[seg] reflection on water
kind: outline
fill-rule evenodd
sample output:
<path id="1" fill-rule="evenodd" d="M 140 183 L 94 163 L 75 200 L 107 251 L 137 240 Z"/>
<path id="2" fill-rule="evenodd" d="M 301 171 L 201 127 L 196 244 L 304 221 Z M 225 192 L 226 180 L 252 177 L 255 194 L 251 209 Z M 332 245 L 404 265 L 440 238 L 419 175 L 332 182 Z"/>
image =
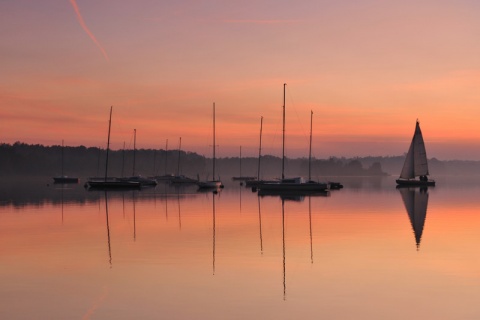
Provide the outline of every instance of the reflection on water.
<path id="1" fill-rule="evenodd" d="M 425 223 L 426 216 L 428 203 L 428 188 L 399 188 L 403 201 L 409 217 L 412 228 L 414 232 L 416 242 L 417 250 L 419 249 L 422 235 Z"/>
<path id="2" fill-rule="evenodd" d="M 298 197 L 280 195 L 262 197 L 233 183 L 217 194 L 196 192 L 196 188 L 177 188 L 160 184 L 156 188 L 122 192 L 89 191 L 75 186 L 58 187 L 34 181 L 0 194 L 0 258 L 2 262 L 0 277 L 0 319 L 245 319 L 271 318 L 280 319 L 455 319 L 480 317 L 476 302 L 480 297 L 480 251 L 479 183 L 468 183 L 466 187 L 447 177 L 433 189 L 396 189 L 394 179 L 342 179 L 346 188 L 326 196 L 302 195 Z M 412 228 L 417 246 L 422 245 L 422 251 L 412 250 Z M 424 228 L 428 204 L 428 228 Z"/>

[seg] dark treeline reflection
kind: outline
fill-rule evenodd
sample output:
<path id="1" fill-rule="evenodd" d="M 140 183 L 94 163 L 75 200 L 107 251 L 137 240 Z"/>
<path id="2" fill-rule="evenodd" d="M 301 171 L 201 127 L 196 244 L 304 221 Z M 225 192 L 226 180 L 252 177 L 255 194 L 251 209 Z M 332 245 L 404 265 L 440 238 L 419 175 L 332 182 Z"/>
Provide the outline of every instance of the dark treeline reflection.
<path id="1" fill-rule="evenodd" d="M 32 205 L 39 206 L 50 204 L 57 205 L 67 203 L 74 203 L 80 205 L 91 203 L 96 203 L 103 199 L 104 193 L 98 190 L 90 191 L 84 188 L 83 183 L 75 184 L 54 184 L 46 177 L 37 177 L 33 178 L 25 177 L 16 177 L 15 179 L 9 178 L 4 179 L 4 183 L 0 185 L 0 206 L 9 206 L 20 207 Z M 186 194 L 197 192 L 195 186 L 186 187 L 184 186 L 173 186 L 165 184 L 160 184 L 154 188 L 144 188 L 141 190 L 129 190 L 109 192 L 109 198 L 121 198 L 127 195 L 130 199 L 132 193 L 138 194 L 137 198 L 142 199 L 154 199 L 174 194 L 181 198 Z"/>

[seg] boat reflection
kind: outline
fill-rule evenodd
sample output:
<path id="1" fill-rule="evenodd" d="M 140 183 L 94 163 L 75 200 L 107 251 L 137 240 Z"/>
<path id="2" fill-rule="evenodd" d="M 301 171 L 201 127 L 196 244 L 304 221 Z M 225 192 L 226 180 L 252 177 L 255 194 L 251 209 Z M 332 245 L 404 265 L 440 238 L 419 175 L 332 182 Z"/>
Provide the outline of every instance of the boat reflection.
<path id="1" fill-rule="evenodd" d="M 414 232 L 417 250 L 419 250 L 422 235 L 425 223 L 429 196 L 428 192 L 428 188 L 422 188 L 397 188 L 400 192 L 407 212 L 409 217 L 412 228 Z"/>

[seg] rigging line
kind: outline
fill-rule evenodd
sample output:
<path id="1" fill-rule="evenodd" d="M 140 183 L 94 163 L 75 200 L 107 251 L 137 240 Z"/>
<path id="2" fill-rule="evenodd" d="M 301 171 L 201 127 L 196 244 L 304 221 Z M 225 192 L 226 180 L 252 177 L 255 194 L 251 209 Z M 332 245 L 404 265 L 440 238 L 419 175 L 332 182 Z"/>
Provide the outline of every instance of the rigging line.
<path id="1" fill-rule="evenodd" d="M 306 144 L 308 147 L 309 141 L 309 134 L 306 133 L 305 129 L 305 125 L 301 120 L 300 122 L 300 117 L 298 113 L 298 109 L 296 107 L 295 102 L 293 98 L 293 96 L 289 88 L 286 89 L 288 89 L 287 92 L 288 98 L 289 96 L 290 104 L 292 105 L 291 109 L 294 111 L 296 116 L 297 122 L 299 125 L 303 134 L 304 138 L 307 142 Z"/>

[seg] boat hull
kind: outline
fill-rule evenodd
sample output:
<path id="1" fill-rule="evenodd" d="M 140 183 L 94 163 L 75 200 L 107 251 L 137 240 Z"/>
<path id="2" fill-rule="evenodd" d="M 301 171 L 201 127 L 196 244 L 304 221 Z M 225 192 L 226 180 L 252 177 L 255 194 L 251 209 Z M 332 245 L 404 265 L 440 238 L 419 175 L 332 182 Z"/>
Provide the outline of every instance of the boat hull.
<path id="1" fill-rule="evenodd" d="M 107 190 L 112 190 L 139 189 L 141 188 L 141 184 L 139 182 L 123 181 L 88 181 L 86 185 L 87 185 L 88 189 Z"/>
<path id="2" fill-rule="evenodd" d="M 317 192 L 328 191 L 329 187 L 328 183 L 319 183 L 315 182 L 311 183 L 289 183 L 280 182 L 276 183 L 265 183 L 257 185 L 257 188 L 264 191 L 306 191 Z"/>
<path id="3" fill-rule="evenodd" d="M 77 183 L 79 182 L 79 178 L 73 177 L 69 177 L 64 176 L 60 177 L 53 177 L 54 183 Z"/>
<path id="4" fill-rule="evenodd" d="M 200 189 L 207 189 L 222 188 L 223 186 L 222 182 L 220 181 L 201 181 L 197 183 L 197 184 Z"/>
<path id="5" fill-rule="evenodd" d="M 435 186 L 435 181 L 433 180 L 428 180 L 424 181 L 413 179 L 397 179 L 396 182 L 399 187 L 406 186 L 404 187 L 421 186 Z"/>

